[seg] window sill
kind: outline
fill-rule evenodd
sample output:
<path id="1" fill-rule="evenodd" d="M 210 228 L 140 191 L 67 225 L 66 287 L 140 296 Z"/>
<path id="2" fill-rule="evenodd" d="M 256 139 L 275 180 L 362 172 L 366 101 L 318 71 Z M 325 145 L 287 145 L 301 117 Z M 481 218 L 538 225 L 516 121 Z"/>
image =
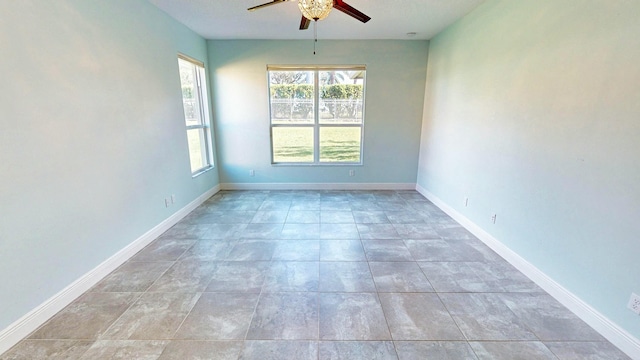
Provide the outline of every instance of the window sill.
<path id="1" fill-rule="evenodd" d="M 192 173 L 192 178 L 195 178 L 215 168 L 213 167 L 215 166 L 210 166 L 197 170 L 196 172 Z"/>
<path id="2" fill-rule="evenodd" d="M 271 163 L 271 166 L 276 167 L 359 167 L 363 166 L 363 163 Z"/>

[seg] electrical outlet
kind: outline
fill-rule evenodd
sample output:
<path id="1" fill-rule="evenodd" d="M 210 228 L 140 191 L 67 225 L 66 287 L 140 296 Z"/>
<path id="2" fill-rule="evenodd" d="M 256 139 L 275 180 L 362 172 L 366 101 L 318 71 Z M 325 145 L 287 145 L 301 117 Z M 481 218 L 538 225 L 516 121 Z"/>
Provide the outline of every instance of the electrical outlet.
<path id="1" fill-rule="evenodd" d="M 469 198 L 467 198 L 469 197 L 465 198 L 464 206 L 467 207 L 468 207 Z"/>
<path id="2" fill-rule="evenodd" d="M 173 194 L 171 196 L 171 204 L 174 204 L 176 200 L 176 196 L 177 195 Z"/>
<path id="3" fill-rule="evenodd" d="M 640 296 L 635 294 L 636 293 L 632 293 L 629 301 L 627 306 L 630 310 L 639 315 L 640 315 Z"/>
<path id="4" fill-rule="evenodd" d="M 493 214 L 491 218 L 492 223 L 494 224 L 496 223 L 497 215 L 498 214 Z"/>
<path id="5" fill-rule="evenodd" d="M 355 176 L 355 170 L 349 170 L 349 176 Z"/>
<path id="6" fill-rule="evenodd" d="M 169 207 L 170 203 L 170 199 L 168 198 L 163 199 L 165 200 L 165 207 Z"/>
<path id="7" fill-rule="evenodd" d="M 255 171 L 253 170 L 249 170 L 249 175 L 253 177 L 254 175 L 255 177 Z"/>

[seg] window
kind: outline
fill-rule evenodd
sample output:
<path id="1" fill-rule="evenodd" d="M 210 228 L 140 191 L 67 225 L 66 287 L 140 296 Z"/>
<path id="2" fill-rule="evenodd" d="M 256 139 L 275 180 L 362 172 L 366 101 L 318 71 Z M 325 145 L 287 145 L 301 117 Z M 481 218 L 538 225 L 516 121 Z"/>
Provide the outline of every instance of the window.
<path id="1" fill-rule="evenodd" d="M 187 136 L 191 170 L 193 176 L 196 176 L 214 166 L 211 146 L 211 137 L 208 100 L 206 84 L 205 70 L 203 64 L 185 56 L 179 55 L 179 66 L 183 103 Z"/>
<path id="2" fill-rule="evenodd" d="M 337 164 L 362 164 L 362 149 L 365 69 L 362 65 L 357 67 L 305 68 L 268 67 L 269 78 L 272 164 L 312 164 L 316 165 Z"/>

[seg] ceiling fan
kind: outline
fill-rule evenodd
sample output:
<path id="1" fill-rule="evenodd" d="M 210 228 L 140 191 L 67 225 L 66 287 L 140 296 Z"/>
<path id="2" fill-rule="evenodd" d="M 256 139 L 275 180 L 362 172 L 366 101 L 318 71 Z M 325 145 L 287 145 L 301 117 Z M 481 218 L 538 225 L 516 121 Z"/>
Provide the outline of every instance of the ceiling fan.
<path id="1" fill-rule="evenodd" d="M 341 0 L 298 0 L 298 5 L 302 13 L 302 17 L 299 28 L 300 30 L 304 30 L 308 29 L 310 22 L 324 19 L 328 15 L 332 8 L 336 9 L 364 23 L 368 22 L 371 18 L 358 10 L 347 4 Z M 258 9 L 274 5 L 288 1 L 296 1 L 294 0 L 273 0 L 273 1 L 252 7 L 247 9 L 250 11 L 254 11 Z"/>

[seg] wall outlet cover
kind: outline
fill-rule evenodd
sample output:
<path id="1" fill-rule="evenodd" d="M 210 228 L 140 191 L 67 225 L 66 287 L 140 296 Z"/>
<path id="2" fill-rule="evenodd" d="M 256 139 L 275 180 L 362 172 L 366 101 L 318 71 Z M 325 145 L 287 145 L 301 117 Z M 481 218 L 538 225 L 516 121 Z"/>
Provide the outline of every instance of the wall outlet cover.
<path id="1" fill-rule="evenodd" d="M 634 293 L 632 293 L 629 301 L 627 306 L 630 310 L 639 315 L 640 315 L 640 296 Z"/>

